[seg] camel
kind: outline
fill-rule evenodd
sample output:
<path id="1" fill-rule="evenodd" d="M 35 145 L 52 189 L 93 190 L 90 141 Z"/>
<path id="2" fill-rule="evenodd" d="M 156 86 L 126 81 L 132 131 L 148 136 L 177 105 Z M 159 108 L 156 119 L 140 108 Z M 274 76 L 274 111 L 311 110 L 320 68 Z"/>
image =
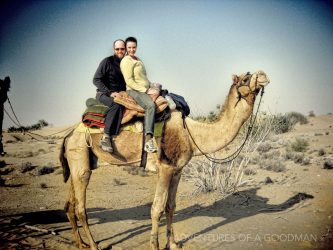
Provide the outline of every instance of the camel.
<path id="1" fill-rule="evenodd" d="M 151 220 L 152 226 L 150 240 L 150 249 L 154 250 L 159 249 L 158 231 L 160 218 L 165 213 L 166 217 L 167 237 L 166 249 L 181 249 L 182 245 L 176 242 L 173 226 L 173 217 L 176 206 L 176 194 L 181 175 L 182 168 L 190 161 L 193 156 L 201 155 L 202 152 L 213 153 L 223 148 L 234 139 L 242 126 L 252 113 L 256 97 L 260 90 L 269 83 L 269 79 L 263 71 L 258 71 L 252 74 L 233 75 L 233 81 L 219 118 L 215 123 L 202 123 L 187 117 L 183 120 L 180 112 L 175 110 L 171 112 L 171 116 L 165 124 L 164 132 L 161 138 L 156 140 L 159 151 L 148 158 L 148 162 L 155 159 L 158 174 L 155 194 L 151 210 Z M 112 154 L 102 151 L 98 145 L 102 134 L 91 134 L 89 139 L 86 134 L 73 131 L 64 138 L 60 154 L 60 160 L 62 164 L 65 183 L 70 178 L 69 196 L 65 206 L 65 210 L 73 231 L 79 249 L 89 247 L 94 250 L 99 249 L 97 244 L 94 240 L 87 221 L 86 206 L 86 191 L 92 171 L 96 167 L 97 158 L 114 165 L 131 165 L 140 162 L 142 145 L 142 134 L 123 130 L 115 139 L 115 152 Z M 80 222 L 89 241 L 89 245 L 83 241 L 79 232 L 76 217 Z M 190 132 L 195 142 L 191 140 Z M 196 145 L 200 147 L 199 151 Z"/>

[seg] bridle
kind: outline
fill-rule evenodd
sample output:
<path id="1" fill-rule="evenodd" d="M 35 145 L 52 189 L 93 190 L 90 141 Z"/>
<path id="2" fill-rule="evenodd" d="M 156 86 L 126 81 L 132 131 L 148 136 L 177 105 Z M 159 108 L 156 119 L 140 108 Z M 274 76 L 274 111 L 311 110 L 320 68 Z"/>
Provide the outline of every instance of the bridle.
<path id="1" fill-rule="evenodd" d="M 241 99 L 242 99 L 248 102 L 248 100 L 246 99 L 250 94 L 254 94 L 257 95 L 259 90 L 257 89 L 258 75 L 258 74 L 256 75 L 255 82 L 254 90 L 251 89 L 250 85 L 253 74 L 250 74 L 250 72 L 247 72 L 238 82 L 240 83 L 234 83 L 239 85 L 237 87 L 236 89 L 238 94 L 238 100 L 235 106 L 235 108 Z M 246 87 L 250 90 L 249 91 L 246 95 L 241 94 L 240 90 L 238 90 L 242 87 Z"/>
<path id="2" fill-rule="evenodd" d="M 209 154 L 202 151 L 195 141 L 189 129 L 185 120 L 184 118 L 184 125 L 188 132 L 190 137 L 195 145 L 198 149 L 201 154 L 203 155 L 210 161 L 217 164 L 224 164 L 232 161 L 236 158 L 237 158 L 241 151 L 245 145 L 252 131 L 252 129 L 255 123 L 257 116 L 261 103 L 262 98 L 264 93 L 264 87 L 262 87 L 259 102 L 254 117 L 253 114 L 253 110 L 251 115 L 249 124 L 246 135 L 243 142 L 238 149 L 235 150 L 235 152 L 228 156 L 224 158 L 217 158 L 213 157 Z M 234 108 L 235 108 L 241 99 L 243 99 L 247 102 L 248 102 L 246 98 L 249 94 L 253 93 L 258 94 L 260 90 L 257 89 L 257 86 L 258 74 L 257 74 L 255 82 L 255 90 L 251 90 L 250 83 L 253 75 L 248 72 L 247 73 L 240 81 L 242 83 L 237 86 L 238 100 Z M 246 95 L 242 95 L 240 91 L 239 90 L 240 87 L 248 87 L 250 91 Z M 245 82 L 244 83 L 244 78 L 245 78 L 248 77 Z M 222 148 L 221 149 L 225 148 L 227 145 Z"/>

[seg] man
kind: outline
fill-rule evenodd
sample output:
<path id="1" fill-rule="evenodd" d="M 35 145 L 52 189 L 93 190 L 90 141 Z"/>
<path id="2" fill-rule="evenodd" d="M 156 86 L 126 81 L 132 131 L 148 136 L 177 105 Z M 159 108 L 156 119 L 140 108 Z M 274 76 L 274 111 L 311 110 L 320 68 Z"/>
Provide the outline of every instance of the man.
<path id="1" fill-rule="evenodd" d="M 105 122 L 104 134 L 100 142 L 100 147 L 105 151 L 111 153 L 113 152 L 112 139 L 113 136 L 118 134 L 120 129 L 121 121 L 123 114 L 123 106 L 118 104 L 113 101 L 120 91 L 126 91 L 126 84 L 123 76 L 120 69 L 120 61 L 124 56 L 126 52 L 125 47 L 125 43 L 122 39 L 118 39 L 113 43 L 113 47 L 114 55 L 113 55 L 102 60 L 97 69 L 93 79 L 93 82 L 97 89 L 96 99 L 105 105 L 109 107 L 109 109 L 106 115 Z"/>
<path id="2" fill-rule="evenodd" d="M 9 77 L 8 76 L 3 80 L 0 79 L 0 155 L 3 156 L 7 153 L 5 152 L 4 151 L 2 141 L 2 130 L 4 111 L 4 104 L 8 98 L 7 92 L 9 91 L 10 87 L 10 83 L 11 81 Z"/>

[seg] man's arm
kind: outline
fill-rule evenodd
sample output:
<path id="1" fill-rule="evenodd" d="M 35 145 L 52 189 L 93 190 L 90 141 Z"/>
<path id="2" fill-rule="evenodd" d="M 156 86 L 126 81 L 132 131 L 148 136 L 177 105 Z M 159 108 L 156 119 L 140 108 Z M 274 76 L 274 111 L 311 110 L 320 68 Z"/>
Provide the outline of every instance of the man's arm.
<path id="1" fill-rule="evenodd" d="M 96 71 L 93 79 L 93 83 L 98 89 L 100 91 L 104 93 L 110 94 L 110 91 L 106 86 L 104 82 L 106 79 L 105 80 L 107 70 L 109 66 L 108 66 L 107 62 L 107 58 L 105 58 L 99 65 Z"/>

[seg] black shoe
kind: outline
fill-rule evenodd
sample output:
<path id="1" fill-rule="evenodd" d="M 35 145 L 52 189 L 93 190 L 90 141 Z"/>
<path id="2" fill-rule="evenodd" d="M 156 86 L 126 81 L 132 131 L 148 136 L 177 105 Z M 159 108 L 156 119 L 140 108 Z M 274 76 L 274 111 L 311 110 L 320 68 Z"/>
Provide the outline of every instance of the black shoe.
<path id="1" fill-rule="evenodd" d="M 113 149 L 111 139 L 109 136 L 103 136 L 100 142 L 100 147 L 101 147 L 103 151 L 110 153 L 113 153 Z"/>

